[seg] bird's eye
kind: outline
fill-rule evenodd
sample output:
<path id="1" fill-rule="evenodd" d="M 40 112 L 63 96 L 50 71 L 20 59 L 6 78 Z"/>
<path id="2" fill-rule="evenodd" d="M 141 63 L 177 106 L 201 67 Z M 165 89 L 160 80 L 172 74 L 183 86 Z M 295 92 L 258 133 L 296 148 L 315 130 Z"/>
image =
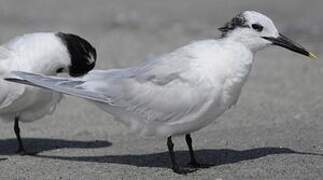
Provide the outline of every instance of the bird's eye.
<path id="1" fill-rule="evenodd" d="M 58 68 L 56 71 L 56 73 L 62 73 L 64 70 L 64 68 Z"/>
<path id="2" fill-rule="evenodd" d="M 263 26 L 259 24 L 252 24 L 252 28 L 259 32 L 261 32 L 263 30 Z"/>

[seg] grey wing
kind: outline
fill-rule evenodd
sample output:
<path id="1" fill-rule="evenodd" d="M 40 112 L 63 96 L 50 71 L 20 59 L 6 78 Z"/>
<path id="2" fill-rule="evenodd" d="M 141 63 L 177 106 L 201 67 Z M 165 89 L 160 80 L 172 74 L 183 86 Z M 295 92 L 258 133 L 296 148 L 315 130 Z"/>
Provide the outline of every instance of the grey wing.
<path id="1" fill-rule="evenodd" d="M 107 98 L 102 95 L 94 93 L 95 92 L 90 92 L 80 86 L 80 85 L 84 83 L 84 81 L 77 79 L 62 78 L 58 77 L 46 76 L 43 75 L 24 72 L 18 71 L 13 71 L 12 74 L 18 77 L 11 77 L 5 78 L 5 80 L 22 84 L 26 84 L 29 85 L 43 88 L 51 90 L 65 94 L 76 96 L 95 101 L 106 103 L 110 102 Z"/>
<path id="2" fill-rule="evenodd" d="M 83 78 L 78 80 L 67 78 L 61 78 L 44 76 L 21 72 L 14 72 L 15 75 L 32 85 L 45 88 L 59 92 L 107 104 L 107 108 L 115 109 L 108 112 L 115 111 L 119 113 L 121 112 L 139 120 L 153 121 L 172 122 L 191 115 L 200 110 L 208 100 L 209 87 L 198 84 L 203 82 L 197 73 L 191 72 L 188 61 L 192 57 L 180 54 L 170 54 L 169 56 L 153 61 L 148 62 L 142 66 L 126 69 L 103 71 L 95 71 L 91 72 Z"/>
<path id="3" fill-rule="evenodd" d="M 42 75 L 16 71 L 12 73 L 19 78 L 7 78 L 6 80 L 15 82 L 44 88 L 58 92 L 90 100 L 107 104 L 109 107 L 118 108 L 118 112 L 123 112 L 137 119 L 148 121 L 156 121 L 171 122 L 191 113 L 198 110 L 207 99 L 203 95 L 203 93 L 198 93 L 199 89 L 193 87 L 190 83 L 185 81 L 178 75 L 173 74 L 168 76 L 162 77 L 150 74 L 132 77 L 133 76 L 121 78 L 120 73 L 113 72 L 114 76 L 103 78 L 99 78 L 99 80 L 90 80 L 84 81 L 76 79 L 52 77 L 44 76 Z M 143 79 L 146 75 L 148 79 Z"/>
<path id="4" fill-rule="evenodd" d="M 134 79 L 128 80 L 127 85 L 123 85 L 120 89 L 123 91 L 118 91 L 117 97 L 114 102 L 119 106 L 125 107 L 126 111 L 132 113 L 139 118 L 144 119 L 148 121 L 164 121 L 171 122 L 187 115 L 201 108 L 203 103 L 206 102 L 204 95 L 199 93 L 199 89 L 194 87 L 191 83 L 184 80 L 179 76 L 174 74 L 167 77 L 160 79 L 152 76 L 151 78 L 146 81 Z"/>
<path id="5" fill-rule="evenodd" d="M 135 118 L 141 121 L 144 120 L 149 121 L 172 122 L 191 115 L 200 110 L 209 100 L 210 87 L 199 84 L 204 82 L 198 73 L 192 72 L 189 64 L 190 56 L 185 55 L 178 57 L 178 54 L 170 54 L 170 56 L 148 62 L 142 66 L 124 70 L 115 71 L 115 76 L 112 78 L 106 78 L 105 84 L 102 86 L 95 89 L 100 91 L 111 98 L 111 105 L 119 108 L 118 112 L 128 113 L 131 118 Z M 93 88 L 94 84 L 90 85 L 91 82 L 87 82 L 86 85 Z"/>

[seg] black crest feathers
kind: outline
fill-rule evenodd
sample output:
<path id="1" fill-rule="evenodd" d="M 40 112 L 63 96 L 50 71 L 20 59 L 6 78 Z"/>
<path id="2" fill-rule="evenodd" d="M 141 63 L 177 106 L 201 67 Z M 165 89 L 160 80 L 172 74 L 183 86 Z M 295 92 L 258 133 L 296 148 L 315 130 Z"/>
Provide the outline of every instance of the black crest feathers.
<path id="1" fill-rule="evenodd" d="M 249 27 L 246 23 L 247 21 L 245 17 L 244 17 L 242 13 L 239 14 L 233 18 L 230 22 L 226 23 L 223 27 L 218 28 L 222 33 L 222 37 L 224 37 L 227 33 L 228 32 L 233 30 L 238 27 Z"/>

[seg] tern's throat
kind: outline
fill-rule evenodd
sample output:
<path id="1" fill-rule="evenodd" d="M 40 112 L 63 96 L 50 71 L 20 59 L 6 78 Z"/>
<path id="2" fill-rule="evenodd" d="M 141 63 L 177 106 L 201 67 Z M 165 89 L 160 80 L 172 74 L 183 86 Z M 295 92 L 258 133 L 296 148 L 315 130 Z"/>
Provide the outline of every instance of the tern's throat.
<path id="1" fill-rule="evenodd" d="M 251 51 L 254 53 L 255 53 L 258 51 L 263 49 L 269 45 L 265 43 L 264 42 L 262 38 L 252 37 L 254 36 L 250 35 L 246 34 L 242 35 L 236 32 L 231 32 L 233 33 L 228 34 L 228 36 L 222 38 L 228 41 L 232 41 L 240 43 L 247 47 Z"/>

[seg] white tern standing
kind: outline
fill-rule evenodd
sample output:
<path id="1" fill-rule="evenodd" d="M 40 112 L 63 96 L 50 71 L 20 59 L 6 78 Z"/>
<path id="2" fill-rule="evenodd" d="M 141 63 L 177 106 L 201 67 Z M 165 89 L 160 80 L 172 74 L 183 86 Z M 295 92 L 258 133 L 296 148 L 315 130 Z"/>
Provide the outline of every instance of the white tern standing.
<path id="1" fill-rule="evenodd" d="M 314 55 L 301 46 L 279 33 L 272 21 L 264 15 L 253 11 L 247 11 L 237 15 L 229 22 L 219 29 L 222 33 L 221 38 L 193 42 L 170 53 L 146 62 L 142 65 L 123 69 L 99 70 L 92 71 L 87 75 L 81 78 L 60 78 L 21 72 L 13 72 L 14 77 L 6 80 L 40 87 L 90 100 L 105 111 L 113 115 L 115 119 L 125 124 L 133 131 L 145 136 L 160 136 L 167 137 L 167 143 L 173 171 L 177 173 L 187 173 L 193 169 L 180 168 L 176 161 L 172 136 L 184 135 L 190 152 L 191 159 L 190 164 L 194 167 L 204 167 L 195 160 L 190 134 L 208 125 L 237 102 L 242 88 L 251 70 L 256 52 L 270 45 L 277 45 L 298 53 L 314 58 Z"/>

